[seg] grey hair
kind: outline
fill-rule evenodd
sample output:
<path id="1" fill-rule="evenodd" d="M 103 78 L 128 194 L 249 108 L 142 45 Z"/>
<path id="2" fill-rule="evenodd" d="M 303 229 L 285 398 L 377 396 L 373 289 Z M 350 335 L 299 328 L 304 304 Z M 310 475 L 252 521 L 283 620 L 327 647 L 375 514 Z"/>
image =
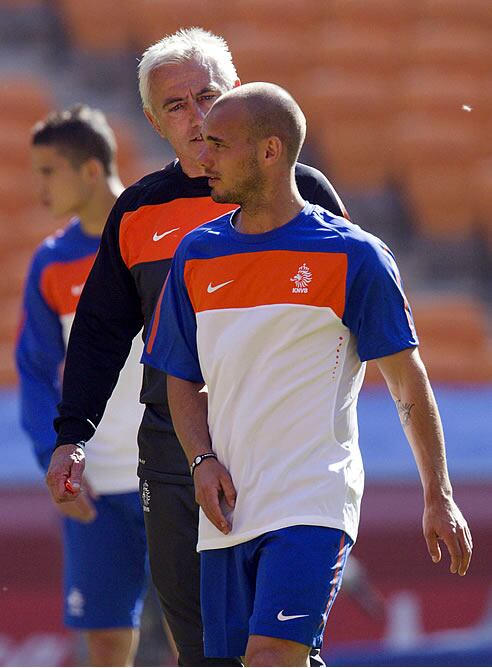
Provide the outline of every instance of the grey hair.
<path id="1" fill-rule="evenodd" d="M 222 37 L 198 27 L 192 27 L 179 30 L 173 34 L 168 35 L 145 50 L 138 66 L 139 88 L 143 108 L 151 110 L 150 95 L 150 81 L 152 72 L 163 65 L 168 64 L 174 64 L 194 60 L 202 64 L 212 67 L 218 83 L 225 91 L 233 88 L 238 77 L 227 42 Z"/>

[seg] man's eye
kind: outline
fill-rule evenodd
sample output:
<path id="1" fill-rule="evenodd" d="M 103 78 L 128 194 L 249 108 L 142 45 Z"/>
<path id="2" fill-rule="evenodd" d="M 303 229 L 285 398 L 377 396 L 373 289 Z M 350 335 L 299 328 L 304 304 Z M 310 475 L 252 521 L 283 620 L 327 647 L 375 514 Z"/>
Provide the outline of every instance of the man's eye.
<path id="1" fill-rule="evenodd" d="M 168 109 L 169 112 L 173 112 L 181 110 L 183 108 L 183 104 L 182 103 L 178 103 L 180 104 L 177 104 Z"/>

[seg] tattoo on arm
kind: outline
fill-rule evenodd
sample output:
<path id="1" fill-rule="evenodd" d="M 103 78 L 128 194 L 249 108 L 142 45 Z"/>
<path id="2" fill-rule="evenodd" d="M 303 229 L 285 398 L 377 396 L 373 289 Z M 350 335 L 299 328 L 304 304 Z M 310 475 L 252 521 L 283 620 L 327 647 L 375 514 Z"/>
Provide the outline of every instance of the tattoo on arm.
<path id="1" fill-rule="evenodd" d="M 405 403 L 398 399 L 395 401 L 397 408 L 401 423 L 403 427 L 407 426 L 410 420 L 411 415 L 411 411 L 415 404 L 413 403 Z"/>

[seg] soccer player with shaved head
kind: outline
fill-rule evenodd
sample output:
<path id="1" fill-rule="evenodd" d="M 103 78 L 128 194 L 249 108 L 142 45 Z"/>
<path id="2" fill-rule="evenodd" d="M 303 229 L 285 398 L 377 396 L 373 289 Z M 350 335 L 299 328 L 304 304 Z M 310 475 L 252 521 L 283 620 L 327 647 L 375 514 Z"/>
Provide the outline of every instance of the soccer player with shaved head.
<path id="1" fill-rule="evenodd" d="M 254 83 L 229 91 L 217 100 L 205 118 L 202 130 L 204 142 L 200 157 L 215 202 L 241 206 L 189 233 L 178 246 L 164 291 L 151 326 L 142 361 L 168 374 L 168 398 L 174 425 L 191 468 L 200 514 L 198 549 L 201 555 L 202 611 L 207 656 L 243 655 L 247 666 L 306 666 L 311 646 L 320 647 L 327 618 L 339 590 L 347 557 L 357 536 L 364 475 L 358 440 L 356 407 L 367 360 L 375 359 L 388 385 L 417 464 L 424 492 L 423 529 L 429 553 L 435 563 L 441 559 L 439 541 L 444 541 L 451 558 L 450 572 L 466 575 L 473 545 L 467 524 L 453 499 L 438 409 L 420 356 L 413 320 L 392 252 L 381 240 L 313 202 L 299 191 L 294 166 L 305 136 L 305 118 L 298 105 L 286 91 L 272 84 Z M 206 383 L 209 397 L 201 391 Z"/>

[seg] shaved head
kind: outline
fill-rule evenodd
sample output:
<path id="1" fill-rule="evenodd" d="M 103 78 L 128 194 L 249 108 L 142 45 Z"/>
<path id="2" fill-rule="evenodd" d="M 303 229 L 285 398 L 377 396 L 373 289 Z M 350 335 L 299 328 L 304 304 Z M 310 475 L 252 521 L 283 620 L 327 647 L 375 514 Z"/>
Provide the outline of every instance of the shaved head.
<path id="1" fill-rule="evenodd" d="M 289 166 L 294 165 L 304 142 L 306 131 L 306 119 L 298 104 L 288 92 L 279 86 L 269 83 L 258 82 L 241 85 L 224 94 L 216 101 L 209 114 L 213 114 L 214 110 L 218 111 L 222 106 L 237 105 L 238 115 L 243 116 L 248 134 L 253 142 L 274 136 L 280 139 L 285 149 Z"/>

